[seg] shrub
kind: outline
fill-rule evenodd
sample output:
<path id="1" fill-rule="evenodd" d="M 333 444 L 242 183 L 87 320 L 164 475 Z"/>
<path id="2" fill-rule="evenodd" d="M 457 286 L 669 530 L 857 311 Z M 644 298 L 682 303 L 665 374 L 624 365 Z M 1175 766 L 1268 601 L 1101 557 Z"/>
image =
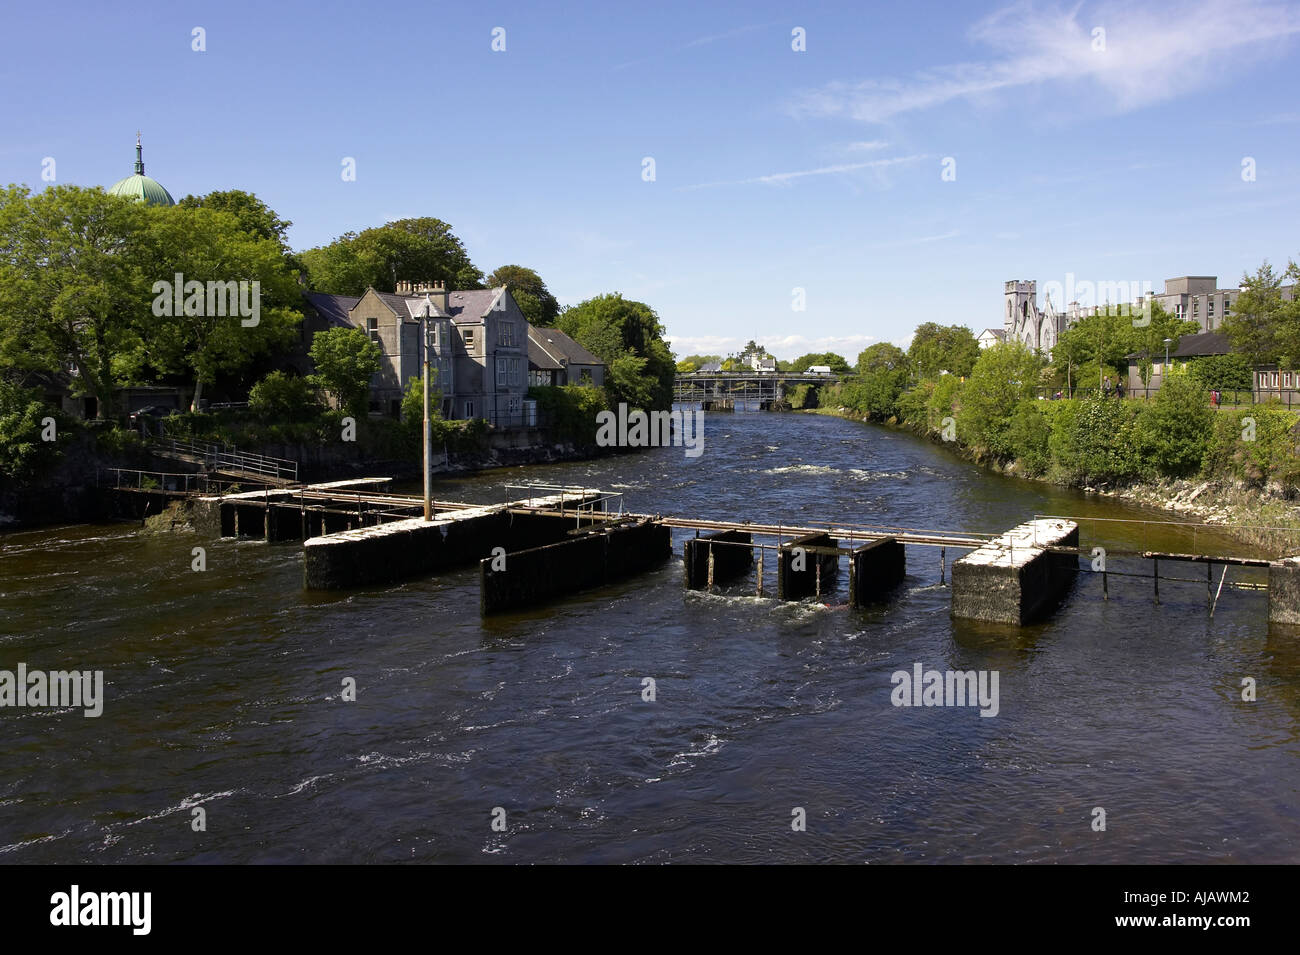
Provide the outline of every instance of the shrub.
<path id="1" fill-rule="evenodd" d="M 1152 400 L 1141 403 L 1136 424 L 1136 435 L 1143 459 L 1144 471 L 1169 477 L 1183 477 L 1196 473 L 1201 468 L 1213 422 L 1213 413 L 1208 404 L 1208 395 L 1201 383 L 1186 375 L 1170 375 Z"/>
<path id="2" fill-rule="evenodd" d="M 1141 460 L 1134 438 L 1137 403 L 1092 395 L 1085 398 L 1059 401 L 1049 442 L 1050 453 L 1068 482 L 1085 484 L 1131 480 L 1141 473 Z"/>
<path id="3" fill-rule="evenodd" d="M 1026 399 L 1018 405 L 1010 421 L 1007 438 L 1013 454 L 1029 476 L 1041 476 L 1047 472 L 1052 462 L 1049 444 L 1052 427 L 1048 417 L 1049 413 L 1048 402 Z"/>
<path id="4" fill-rule="evenodd" d="M 318 415 L 322 409 L 313 387 L 304 379 L 275 370 L 257 383 L 249 391 L 249 410 L 264 420 L 281 421 L 306 421 Z"/>

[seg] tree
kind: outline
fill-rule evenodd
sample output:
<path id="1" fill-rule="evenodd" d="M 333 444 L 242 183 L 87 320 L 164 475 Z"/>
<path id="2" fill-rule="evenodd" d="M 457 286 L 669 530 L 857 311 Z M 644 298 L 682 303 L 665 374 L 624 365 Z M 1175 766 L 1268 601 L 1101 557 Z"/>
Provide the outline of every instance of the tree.
<path id="1" fill-rule="evenodd" d="M 483 287 L 483 274 L 472 263 L 460 239 L 452 233 L 450 225 L 435 218 L 424 217 L 394 221 L 356 233 L 347 233 L 328 245 L 307 250 L 299 256 L 307 270 L 311 287 L 318 291 L 344 295 L 362 295 L 368 286 L 380 291 L 393 292 L 399 279 L 422 281 L 444 281 L 449 289 L 473 289 Z"/>
<path id="2" fill-rule="evenodd" d="M 881 342 L 871 345 L 860 353 L 857 360 L 857 371 L 860 381 L 858 396 L 861 411 L 873 418 L 885 419 L 898 414 L 898 399 L 907 384 L 909 369 L 907 355 L 895 345 Z"/>
<path id="3" fill-rule="evenodd" d="M 968 327 L 955 325 L 945 327 L 928 321 L 917 328 L 908 351 L 917 379 L 936 378 L 944 371 L 959 377 L 969 376 L 981 351 L 978 341 Z"/>
<path id="4" fill-rule="evenodd" d="M 613 375 L 616 360 L 627 356 L 644 361 L 633 370 L 632 364 L 625 363 L 619 367 L 620 383 L 616 383 L 613 390 L 626 395 L 643 396 L 650 402 L 646 410 L 671 408 L 675 370 L 671 352 L 663 338 L 663 328 L 656 313 L 646 304 L 626 299 L 618 292 L 594 297 L 563 311 L 558 318 L 558 328 L 604 361 Z M 629 376 L 634 374 L 644 380 L 645 390 L 633 386 Z"/>
<path id="5" fill-rule="evenodd" d="M 249 410 L 267 420 L 274 421 L 306 421 L 315 416 L 321 409 L 312 385 L 304 379 L 281 371 L 274 371 L 255 384 L 249 392 Z"/>
<path id="6" fill-rule="evenodd" d="M 149 277 L 142 266 L 147 209 L 133 201 L 105 194 L 102 189 L 58 184 L 34 195 L 25 187 L 11 185 L 0 191 L 0 362 L 15 370 L 52 372 L 72 367 L 77 392 L 95 397 L 98 417 L 109 417 L 114 411 L 114 392 L 121 380 L 122 356 L 138 344 L 137 319 L 149 309 Z"/>
<path id="7" fill-rule="evenodd" d="M 1243 274 L 1241 284 L 1244 290 L 1233 300 L 1231 312 L 1223 318 L 1222 329 L 1232 343 L 1233 349 L 1244 354 L 1252 366 L 1276 362 L 1280 356 L 1280 344 L 1276 320 L 1282 304 L 1281 291 L 1282 276 L 1277 274 L 1266 260 L 1255 275 Z"/>
<path id="8" fill-rule="evenodd" d="M 274 240 L 288 254 L 287 231 L 292 221 L 283 220 L 260 199 L 253 194 L 240 190 L 212 191 L 201 197 L 187 195 L 176 204 L 184 208 L 206 208 L 229 213 L 237 219 L 241 230 L 258 238 Z"/>
<path id="9" fill-rule="evenodd" d="M 309 377 L 309 381 L 326 391 L 335 399 L 341 409 L 354 416 L 360 417 L 366 413 L 371 378 L 381 369 L 381 352 L 379 346 L 364 332 L 357 328 L 332 328 L 315 333 L 310 350 L 310 356 L 316 368 L 316 374 Z"/>
<path id="10" fill-rule="evenodd" d="M 1148 469 L 1169 477 L 1186 477 L 1199 471 L 1212 433 L 1214 413 L 1210 410 L 1204 386 L 1189 375 L 1175 374 L 1165 378 L 1154 399 L 1142 404 L 1136 426 L 1136 435 Z"/>
<path id="11" fill-rule="evenodd" d="M 536 271 L 517 265 L 505 265 L 499 267 L 486 278 L 485 283 L 488 288 L 507 287 L 526 318 L 532 325 L 546 327 L 554 325 L 559 311 L 558 303 Z"/>
<path id="12" fill-rule="evenodd" d="M 53 464 L 58 454 L 58 443 L 44 440 L 45 418 L 52 416 L 50 410 L 40 399 L 39 393 L 22 388 L 0 377 L 0 476 L 16 481 L 31 480 Z M 56 435 L 58 432 L 61 415 L 56 417 Z"/>
<path id="13" fill-rule="evenodd" d="M 842 377 L 851 374 L 851 369 L 847 361 L 841 356 L 832 352 L 824 353 L 809 353 L 797 358 L 789 364 L 788 369 L 789 373 L 801 373 L 806 372 L 808 368 L 819 365 L 830 367 L 833 374 Z"/>
<path id="14" fill-rule="evenodd" d="M 963 395 L 961 413 L 958 417 L 958 437 L 964 444 L 1003 458 L 1011 456 L 1015 449 L 1010 436 L 1012 422 L 1017 406 L 1025 400 L 1033 397 L 1043 360 L 1019 341 L 995 345 L 982 351 L 975 363 Z"/>
<path id="15" fill-rule="evenodd" d="M 201 205 L 148 208 L 147 213 L 148 274 L 153 277 L 152 307 L 141 312 L 138 322 L 142 347 L 136 369 L 151 368 L 160 373 L 185 374 L 194 381 L 192 408 L 197 410 L 205 387 L 222 375 L 240 372 L 256 358 L 287 346 L 292 341 L 300 316 L 301 291 L 277 241 L 247 231 L 237 215 Z M 183 276 L 182 303 L 175 302 L 175 275 Z"/>

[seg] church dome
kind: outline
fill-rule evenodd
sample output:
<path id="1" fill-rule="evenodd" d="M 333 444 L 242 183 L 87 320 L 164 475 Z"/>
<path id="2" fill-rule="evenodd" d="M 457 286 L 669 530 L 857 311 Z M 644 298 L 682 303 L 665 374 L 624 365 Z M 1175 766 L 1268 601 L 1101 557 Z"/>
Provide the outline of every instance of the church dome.
<path id="1" fill-rule="evenodd" d="M 152 205 L 170 206 L 175 205 L 173 198 L 163 186 L 155 180 L 145 175 L 140 139 L 138 135 L 136 149 L 137 153 L 134 174 L 117 182 L 108 189 L 109 194 L 130 198 Z"/>

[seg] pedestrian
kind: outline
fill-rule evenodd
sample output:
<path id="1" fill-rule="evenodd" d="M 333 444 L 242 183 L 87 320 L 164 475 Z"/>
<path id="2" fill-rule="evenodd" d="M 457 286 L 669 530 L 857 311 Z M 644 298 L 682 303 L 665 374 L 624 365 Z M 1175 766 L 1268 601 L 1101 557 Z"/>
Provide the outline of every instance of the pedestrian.
<path id="1" fill-rule="evenodd" d="M 1105 398 L 1109 398 L 1111 393 L 1111 385 L 1110 376 L 1105 376 L 1103 383 L 1103 395 Z"/>
<path id="2" fill-rule="evenodd" d="M 1116 390 L 1117 398 L 1123 399 L 1125 391 L 1123 381 L 1122 379 L 1117 379 L 1116 386 Z"/>

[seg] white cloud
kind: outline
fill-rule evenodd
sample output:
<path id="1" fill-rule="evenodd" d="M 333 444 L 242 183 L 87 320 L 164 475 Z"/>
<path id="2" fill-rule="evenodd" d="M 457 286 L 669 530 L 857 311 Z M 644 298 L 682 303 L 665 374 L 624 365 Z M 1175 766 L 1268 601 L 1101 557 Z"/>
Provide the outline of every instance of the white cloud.
<path id="1" fill-rule="evenodd" d="M 846 148 L 850 151 L 872 151 L 888 147 L 890 142 L 882 140 L 872 140 L 849 143 Z"/>
<path id="2" fill-rule="evenodd" d="M 900 164 L 913 162 L 926 158 L 923 154 L 910 156 L 888 158 L 856 163 L 841 164 L 800 171 L 771 174 L 743 179 L 702 183 L 679 187 L 679 191 L 701 189 L 722 186 L 760 183 L 765 184 L 787 184 L 797 179 L 816 176 L 850 172 L 863 169 L 878 169 Z"/>
<path id="3" fill-rule="evenodd" d="M 970 39 L 995 51 L 991 60 L 946 65 L 902 79 L 871 79 L 856 83 L 836 82 L 800 95 L 789 106 L 796 116 L 843 116 L 867 122 L 883 122 L 902 113 L 934 107 L 954 100 L 978 98 L 1000 91 L 1046 83 L 1087 81 L 1104 92 L 1115 109 L 1128 110 L 1174 98 L 1224 77 L 1234 67 L 1248 66 L 1267 55 L 1281 53 L 1300 28 L 1300 10 L 1272 0 L 1201 0 L 1193 6 L 1183 4 L 1139 5 L 1124 1 L 1081 11 L 1081 4 L 1065 12 L 1059 8 L 1042 9 L 1030 2 L 1019 2 L 996 11 L 970 28 Z M 1104 28 L 1104 50 L 1094 50 L 1094 29 Z"/>

